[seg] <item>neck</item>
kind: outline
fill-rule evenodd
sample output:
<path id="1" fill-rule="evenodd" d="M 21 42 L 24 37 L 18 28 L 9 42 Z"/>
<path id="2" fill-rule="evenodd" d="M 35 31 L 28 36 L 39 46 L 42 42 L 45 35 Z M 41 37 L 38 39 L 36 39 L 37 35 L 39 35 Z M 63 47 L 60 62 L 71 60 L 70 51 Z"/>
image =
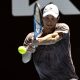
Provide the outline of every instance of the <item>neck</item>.
<path id="1" fill-rule="evenodd" d="M 45 36 L 54 32 L 56 30 L 54 29 L 55 30 L 51 30 L 48 32 L 43 30 L 42 33 L 41 37 Z"/>

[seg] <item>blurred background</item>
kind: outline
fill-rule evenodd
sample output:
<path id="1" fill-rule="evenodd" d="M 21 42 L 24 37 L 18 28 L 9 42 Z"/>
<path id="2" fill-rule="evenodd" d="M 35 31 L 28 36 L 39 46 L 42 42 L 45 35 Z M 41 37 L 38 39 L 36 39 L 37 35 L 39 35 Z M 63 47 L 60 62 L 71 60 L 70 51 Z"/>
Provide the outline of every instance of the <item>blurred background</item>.
<path id="1" fill-rule="evenodd" d="M 13 16 L 12 13 L 12 4 L 10 0 L 6 0 L 4 1 L 5 0 L 1 1 L 0 13 L 1 13 L 0 17 L 1 37 L 1 49 L 0 56 L 1 62 L 0 66 L 1 72 L 0 70 L 1 74 L 2 80 L 5 80 L 5 78 L 9 80 L 9 79 L 12 80 L 12 79 L 16 80 L 20 79 L 21 80 L 27 79 L 25 80 L 38 80 L 39 78 L 38 74 L 37 73 L 33 64 L 33 63 L 32 59 L 29 63 L 26 64 L 22 63 L 21 56 L 17 51 L 18 46 L 22 45 L 25 38 L 28 33 L 33 31 L 33 16 Z M 59 22 L 63 22 L 69 25 L 71 34 L 71 44 L 72 52 L 73 64 L 74 62 L 76 72 L 79 77 L 80 77 L 80 32 L 79 34 L 80 30 L 80 15 L 65 15 L 61 14 L 61 11 L 60 13 L 60 18 Z M 80 12 L 80 1 L 78 0 L 70 0 L 76 7 Z M 31 2 L 28 4 L 31 4 L 35 2 L 37 0 L 28 0 Z"/>

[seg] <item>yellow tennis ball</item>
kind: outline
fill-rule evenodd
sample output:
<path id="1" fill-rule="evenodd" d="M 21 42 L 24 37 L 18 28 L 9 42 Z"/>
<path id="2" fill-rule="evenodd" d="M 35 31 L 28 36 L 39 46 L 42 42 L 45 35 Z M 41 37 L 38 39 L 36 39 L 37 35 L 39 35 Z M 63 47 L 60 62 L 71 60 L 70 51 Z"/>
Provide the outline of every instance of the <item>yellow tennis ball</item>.
<path id="1" fill-rule="evenodd" d="M 28 52 L 27 51 L 25 47 L 24 46 L 20 46 L 19 48 L 18 46 L 18 51 L 20 54 L 24 54 Z"/>

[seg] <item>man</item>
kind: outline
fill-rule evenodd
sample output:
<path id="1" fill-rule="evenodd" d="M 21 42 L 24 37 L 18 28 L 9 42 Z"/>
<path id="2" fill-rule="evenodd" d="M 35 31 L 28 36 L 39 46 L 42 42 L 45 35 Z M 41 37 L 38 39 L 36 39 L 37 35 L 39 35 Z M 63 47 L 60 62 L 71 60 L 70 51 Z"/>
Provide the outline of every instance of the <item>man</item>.
<path id="1" fill-rule="evenodd" d="M 78 78 L 75 72 L 75 69 L 72 61 L 71 54 L 70 37 L 70 30 L 68 25 L 64 23 L 58 23 L 59 15 L 59 11 L 56 5 L 52 4 L 49 4 L 44 8 L 43 13 L 43 25 L 44 23 L 43 29 L 36 41 L 34 39 L 34 34 L 33 32 L 28 34 L 25 40 L 23 45 L 25 46 L 25 47 L 29 45 L 28 49 L 28 53 L 23 55 L 22 56 L 22 61 L 25 63 L 29 62 L 32 56 L 33 58 L 34 64 L 38 73 L 40 77 L 40 80 L 77 80 Z M 37 47 L 35 47 L 32 45 L 37 44 Z"/>

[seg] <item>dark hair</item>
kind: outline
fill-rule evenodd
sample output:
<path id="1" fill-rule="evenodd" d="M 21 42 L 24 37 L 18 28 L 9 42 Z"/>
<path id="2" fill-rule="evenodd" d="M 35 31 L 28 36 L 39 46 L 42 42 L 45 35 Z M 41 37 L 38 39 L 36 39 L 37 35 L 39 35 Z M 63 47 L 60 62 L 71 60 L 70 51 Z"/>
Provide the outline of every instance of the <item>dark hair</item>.
<path id="1" fill-rule="evenodd" d="M 51 3 L 47 3 L 49 4 L 53 4 L 53 2 L 49 2 Z"/>

